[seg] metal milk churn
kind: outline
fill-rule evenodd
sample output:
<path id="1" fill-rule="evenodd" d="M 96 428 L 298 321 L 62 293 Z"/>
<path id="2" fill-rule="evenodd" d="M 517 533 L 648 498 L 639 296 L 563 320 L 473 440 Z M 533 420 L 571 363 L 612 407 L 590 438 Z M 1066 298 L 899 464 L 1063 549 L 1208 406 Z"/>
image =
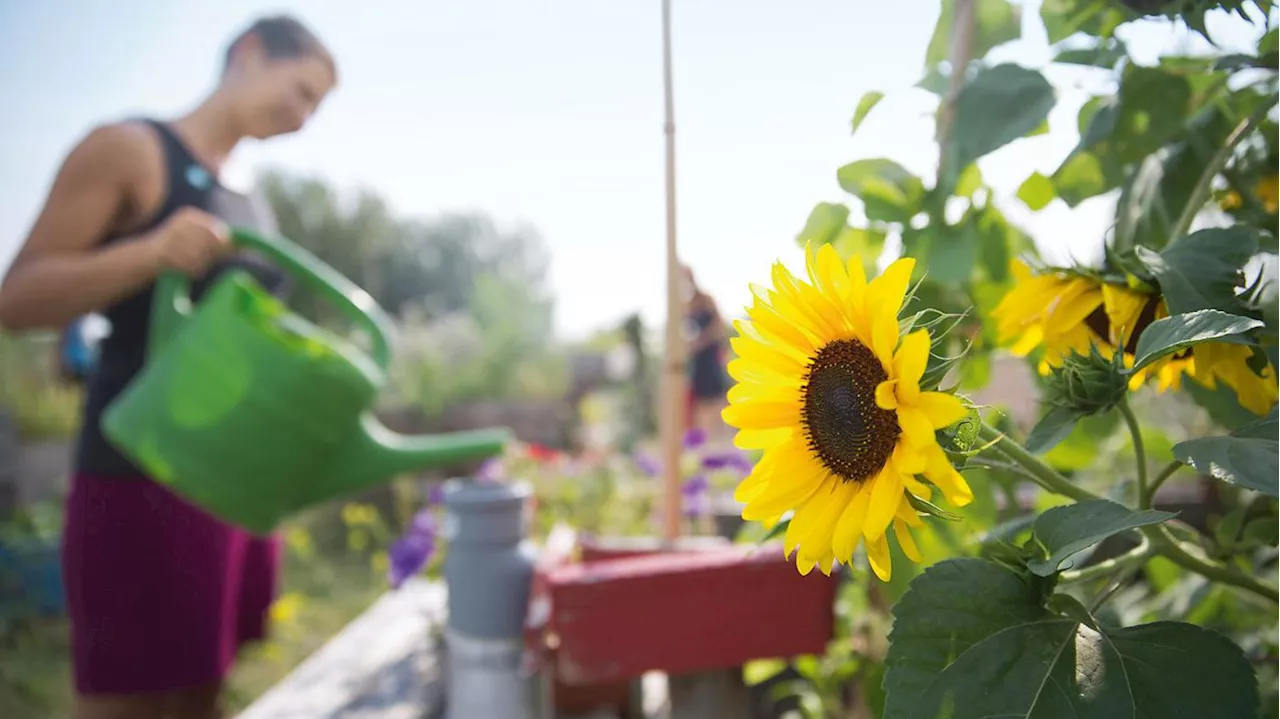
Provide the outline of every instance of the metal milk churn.
<path id="1" fill-rule="evenodd" d="M 448 592 L 448 615 L 445 638 L 447 652 L 446 719 L 527 719 L 532 716 L 532 680 L 522 675 L 523 628 L 537 554 L 527 535 L 526 506 L 530 491 L 528 486 L 453 481 L 446 485 L 443 534 L 448 544 L 443 569 Z"/>

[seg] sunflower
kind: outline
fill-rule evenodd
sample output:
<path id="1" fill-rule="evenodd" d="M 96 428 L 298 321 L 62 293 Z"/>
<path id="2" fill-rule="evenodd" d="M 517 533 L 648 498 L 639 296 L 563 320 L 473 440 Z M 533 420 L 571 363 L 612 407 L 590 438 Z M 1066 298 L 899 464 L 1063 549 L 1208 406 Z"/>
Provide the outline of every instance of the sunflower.
<path id="1" fill-rule="evenodd" d="M 755 297 L 731 342 L 736 358 L 727 367 L 735 382 L 722 418 L 737 430 L 734 444 L 745 450 L 763 450 L 758 464 L 736 489 L 735 499 L 744 504 L 742 518 L 773 525 L 788 511 L 795 511 L 783 537 L 786 556 L 795 554 L 798 570 L 805 575 L 816 566 L 829 575 L 835 563 L 849 563 L 859 543 L 864 543 L 873 572 L 887 582 L 891 571 L 887 533 L 891 527 L 905 555 L 915 562 L 921 559 L 910 530 L 923 525 L 908 496 L 929 499 L 935 486 L 953 506 L 965 506 L 974 496 L 936 440 L 935 431 L 959 421 L 968 411 L 958 397 L 920 388 L 932 344 L 927 330 L 919 329 L 903 336 L 898 321 L 914 265 L 913 259 L 899 259 L 868 283 L 860 256 L 843 263 L 832 246 L 824 245 L 816 252 L 806 251 L 807 283 L 778 263 L 772 269 L 772 288 L 755 288 Z"/>
<path id="2" fill-rule="evenodd" d="M 1013 353 L 1022 357 L 1039 347 L 1042 353 L 1038 368 L 1043 375 L 1060 366 L 1069 354 L 1087 354 L 1093 346 L 1108 360 L 1121 350 L 1126 367 L 1132 365 L 1139 335 L 1152 322 L 1170 316 L 1165 301 L 1158 293 L 1141 291 L 1125 286 L 1103 282 L 1097 278 L 1059 271 L 1033 272 L 1025 263 L 1014 260 L 1011 269 L 1015 284 L 992 313 L 1000 342 L 1010 346 Z M 1180 389 L 1185 376 L 1212 390 L 1219 382 L 1233 390 L 1242 406 L 1258 415 L 1264 414 L 1277 402 L 1277 386 L 1274 372 L 1268 366 L 1260 376 L 1247 366 L 1252 352 L 1247 346 L 1209 341 L 1160 360 L 1134 374 L 1129 387 L 1135 390 L 1150 380 L 1160 392 Z"/>

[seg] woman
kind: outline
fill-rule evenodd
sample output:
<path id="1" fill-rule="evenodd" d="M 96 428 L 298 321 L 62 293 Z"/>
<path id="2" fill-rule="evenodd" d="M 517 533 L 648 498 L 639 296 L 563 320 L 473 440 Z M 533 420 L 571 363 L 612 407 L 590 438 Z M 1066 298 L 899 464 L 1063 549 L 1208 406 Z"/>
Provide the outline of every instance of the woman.
<path id="1" fill-rule="evenodd" d="M 684 266 L 687 332 L 690 336 L 688 347 L 689 398 L 690 406 L 689 426 L 713 438 L 722 438 L 726 428 L 719 415 L 725 405 L 728 386 L 723 355 L 726 331 L 714 299 L 700 289 L 690 268 Z"/>
<path id="2" fill-rule="evenodd" d="M 277 570 L 277 545 L 226 525 L 187 504 L 147 477 L 105 442 L 98 425 L 102 411 L 142 367 L 154 280 L 161 272 L 178 271 L 193 278 L 197 296 L 214 276 L 231 268 L 246 268 L 275 292 L 284 285 L 275 269 L 257 257 L 231 250 L 226 223 L 274 229 L 261 207 L 223 187 L 216 178 L 225 161 L 243 138 L 267 138 L 299 131 L 337 81 L 332 55 L 312 33 L 291 17 L 261 19 L 230 44 L 218 86 L 190 113 L 174 121 L 132 120 L 99 126 L 82 139 L 64 160 L 42 209 L 0 289 L 0 326 L 11 331 L 63 327 L 90 312 L 100 312 L 111 322 L 111 334 L 102 341 L 95 371 L 87 378 L 85 409 L 66 509 L 63 561 L 71 624 L 77 719 L 202 719 L 219 716 L 220 686 L 240 644 L 263 636 Z"/>

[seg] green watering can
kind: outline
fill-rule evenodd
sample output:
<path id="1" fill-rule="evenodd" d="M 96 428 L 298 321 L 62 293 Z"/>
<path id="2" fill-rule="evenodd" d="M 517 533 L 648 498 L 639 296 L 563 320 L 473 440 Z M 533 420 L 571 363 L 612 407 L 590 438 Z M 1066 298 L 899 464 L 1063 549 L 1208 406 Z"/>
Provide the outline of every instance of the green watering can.
<path id="1" fill-rule="evenodd" d="M 282 238 L 268 238 L 237 227 L 231 234 L 235 244 L 258 251 L 337 307 L 371 338 L 370 352 L 292 313 L 243 269 L 222 275 L 192 309 L 189 282 L 177 273 L 166 273 L 156 281 L 146 366 L 104 413 L 101 426 L 107 438 L 150 476 L 216 517 L 262 535 L 298 510 L 387 481 L 399 473 L 490 457 L 501 453 L 509 436 L 506 430 L 496 429 L 413 437 L 396 434 L 378 423 L 370 410 L 387 377 L 392 324 L 370 295 L 305 250 Z"/>

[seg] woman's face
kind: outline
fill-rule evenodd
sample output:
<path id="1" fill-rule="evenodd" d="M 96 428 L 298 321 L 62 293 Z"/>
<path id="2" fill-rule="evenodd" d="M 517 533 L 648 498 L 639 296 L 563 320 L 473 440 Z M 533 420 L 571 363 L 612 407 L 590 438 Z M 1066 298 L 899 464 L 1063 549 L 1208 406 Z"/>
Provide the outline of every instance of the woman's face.
<path id="1" fill-rule="evenodd" d="M 246 66 L 238 95 L 241 101 L 241 119 L 249 136 L 262 139 L 295 132 L 304 126 L 333 87 L 334 80 L 330 65 L 318 55 L 308 55 L 290 59 L 275 59 L 263 58 Z"/>

